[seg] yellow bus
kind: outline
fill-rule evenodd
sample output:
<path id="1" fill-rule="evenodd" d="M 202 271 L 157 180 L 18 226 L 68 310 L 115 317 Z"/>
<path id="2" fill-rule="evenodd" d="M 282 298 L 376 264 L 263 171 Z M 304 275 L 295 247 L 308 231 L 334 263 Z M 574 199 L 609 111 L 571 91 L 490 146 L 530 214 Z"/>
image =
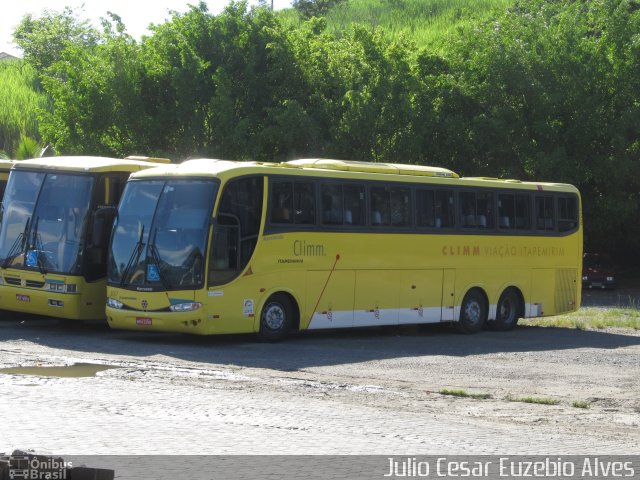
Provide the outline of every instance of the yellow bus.
<path id="1" fill-rule="evenodd" d="M 12 166 L 14 162 L 10 160 L 4 160 L 0 159 L 0 202 L 2 200 L 8 179 L 9 173 Z"/>
<path id="2" fill-rule="evenodd" d="M 9 176 L 4 198 L 0 228 L 0 309 L 51 316 L 67 319 L 103 319 L 106 291 L 106 263 L 108 242 L 117 204 L 130 173 L 159 165 L 148 161 L 94 157 L 53 157 L 15 162 Z"/>
<path id="3" fill-rule="evenodd" d="M 113 231 L 108 262 L 107 319 L 111 328 L 211 334 L 256 332 L 265 340 L 280 340 L 290 331 L 363 326 L 452 322 L 463 332 L 476 332 L 484 326 L 504 331 L 515 327 L 519 318 L 547 316 L 576 310 L 580 303 L 582 236 L 579 192 L 571 185 L 482 178 L 461 178 L 450 170 L 420 166 L 317 159 L 274 164 L 201 159 L 134 173 L 126 185 Z"/>

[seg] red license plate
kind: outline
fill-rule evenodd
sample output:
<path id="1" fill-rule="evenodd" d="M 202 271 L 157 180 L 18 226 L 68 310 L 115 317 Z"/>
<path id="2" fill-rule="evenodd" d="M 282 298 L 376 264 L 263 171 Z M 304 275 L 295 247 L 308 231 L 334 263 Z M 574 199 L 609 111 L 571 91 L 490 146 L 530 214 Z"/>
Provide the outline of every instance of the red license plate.
<path id="1" fill-rule="evenodd" d="M 136 317 L 136 324 L 138 325 L 147 326 L 152 325 L 152 318 L 146 317 Z"/>
<path id="2" fill-rule="evenodd" d="M 24 302 L 30 302 L 30 297 L 27 295 L 20 294 L 16 294 L 16 300 Z"/>

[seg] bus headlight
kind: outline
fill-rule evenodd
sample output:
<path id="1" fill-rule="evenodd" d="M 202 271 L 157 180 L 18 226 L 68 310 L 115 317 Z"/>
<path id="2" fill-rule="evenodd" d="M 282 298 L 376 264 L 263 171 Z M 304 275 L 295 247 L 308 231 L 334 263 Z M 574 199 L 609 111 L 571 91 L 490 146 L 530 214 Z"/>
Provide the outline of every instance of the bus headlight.
<path id="1" fill-rule="evenodd" d="M 47 281 L 45 287 L 48 291 L 63 293 L 76 293 L 77 289 L 75 284 L 68 284 L 56 282 Z"/>
<path id="2" fill-rule="evenodd" d="M 108 298 L 107 301 L 107 306 L 113 308 L 118 309 L 122 309 L 124 305 L 123 303 L 113 298 Z"/>
<path id="3" fill-rule="evenodd" d="M 203 305 L 199 302 L 187 302 L 183 303 L 180 303 L 169 306 L 170 311 L 175 312 L 184 312 L 197 310 L 201 308 Z"/>

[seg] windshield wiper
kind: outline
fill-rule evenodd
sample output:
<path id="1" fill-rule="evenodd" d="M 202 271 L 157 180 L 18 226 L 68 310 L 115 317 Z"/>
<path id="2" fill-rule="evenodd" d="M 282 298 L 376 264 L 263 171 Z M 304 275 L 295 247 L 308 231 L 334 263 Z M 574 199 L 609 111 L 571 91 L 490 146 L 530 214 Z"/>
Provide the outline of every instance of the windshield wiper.
<path id="1" fill-rule="evenodd" d="M 142 241 L 144 234 L 145 227 L 143 224 L 138 241 L 135 246 L 130 256 L 127 264 L 125 268 L 122 273 L 122 277 L 120 282 L 120 286 L 124 286 L 129 272 L 134 263 L 137 263 L 139 259 L 145 244 Z"/>
<path id="2" fill-rule="evenodd" d="M 169 286 L 163 274 L 161 267 L 161 261 L 159 253 L 156 246 L 156 240 L 158 228 L 156 227 L 154 230 L 151 242 L 149 244 L 148 251 L 153 261 L 156 265 L 158 273 L 158 277 L 162 285 L 165 290 L 169 290 Z"/>
<path id="3" fill-rule="evenodd" d="M 31 217 L 28 217 L 25 223 L 24 231 L 19 234 L 2 263 L 2 268 L 5 269 L 8 267 L 11 260 L 20 253 L 24 252 L 26 246 L 29 227 Z"/>
<path id="4" fill-rule="evenodd" d="M 41 237 L 38 232 L 39 216 L 35 220 L 31 235 L 32 239 L 31 244 L 28 249 L 34 249 L 36 256 L 36 262 L 40 273 L 45 274 L 47 273 L 44 263 L 41 256 L 43 252 L 42 245 Z"/>

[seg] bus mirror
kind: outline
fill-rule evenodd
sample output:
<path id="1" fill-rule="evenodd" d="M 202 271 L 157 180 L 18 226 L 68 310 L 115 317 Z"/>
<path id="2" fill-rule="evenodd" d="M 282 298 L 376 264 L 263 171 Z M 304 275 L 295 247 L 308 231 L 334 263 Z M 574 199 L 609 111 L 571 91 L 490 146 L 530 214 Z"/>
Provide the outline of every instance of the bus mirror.
<path id="1" fill-rule="evenodd" d="M 116 208 L 112 206 L 100 208 L 94 212 L 92 226 L 92 243 L 94 247 L 101 248 L 105 246 L 110 235 L 112 224 L 117 212 Z"/>

